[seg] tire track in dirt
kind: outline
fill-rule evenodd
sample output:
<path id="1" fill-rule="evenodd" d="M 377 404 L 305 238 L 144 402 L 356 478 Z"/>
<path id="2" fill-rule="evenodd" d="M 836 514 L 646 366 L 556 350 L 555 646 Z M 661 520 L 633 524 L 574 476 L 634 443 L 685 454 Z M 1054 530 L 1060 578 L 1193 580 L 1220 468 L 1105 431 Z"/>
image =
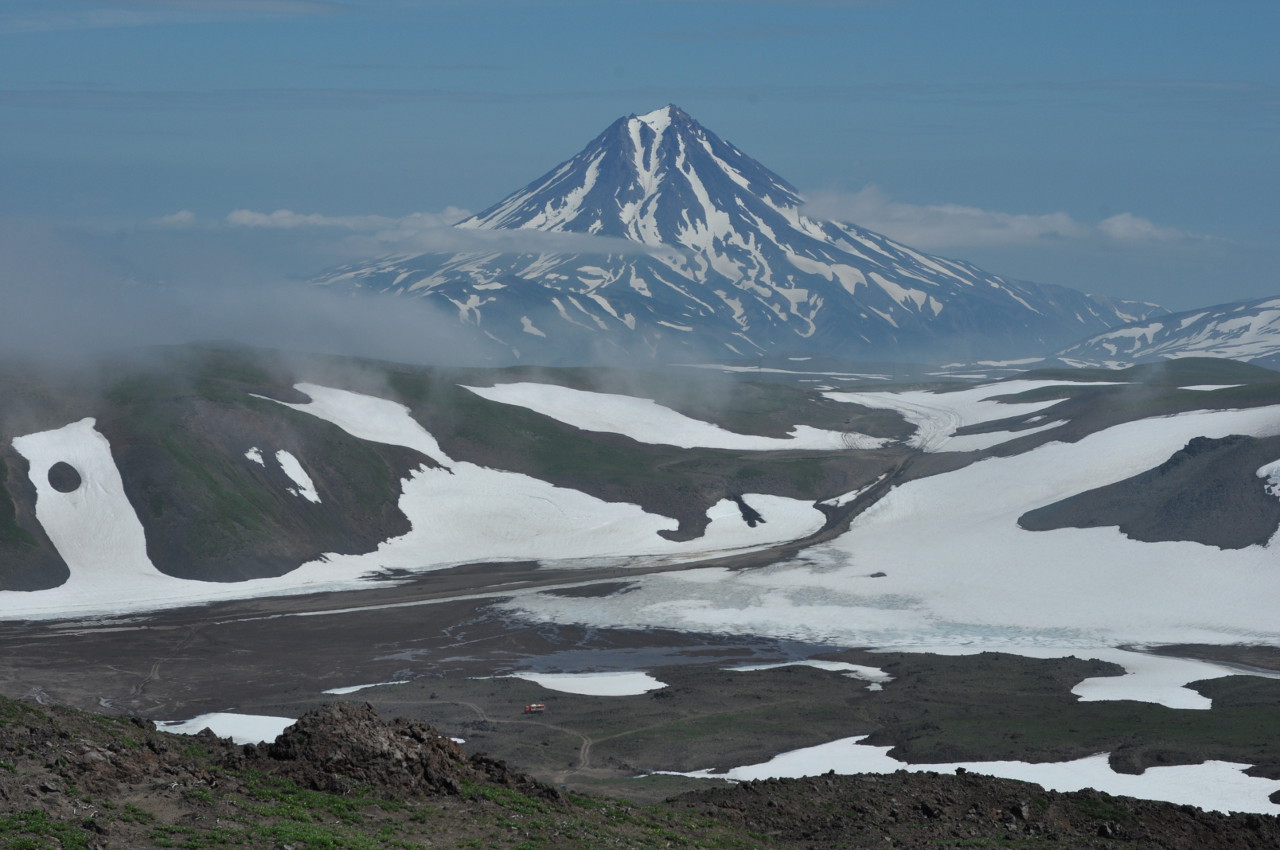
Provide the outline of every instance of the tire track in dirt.
<path id="1" fill-rule="evenodd" d="M 558 782 L 585 769 L 589 766 L 589 753 L 594 739 L 584 733 L 565 727 L 540 721 L 527 719 L 522 717 L 517 719 L 503 719 L 490 717 L 481 706 L 468 701 L 443 700 L 439 703 L 465 706 L 474 711 L 479 719 L 487 723 L 502 723 L 538 726 L 557 731 L 581 740 L 578 766 L 572 770 L 555 773 Z"/>

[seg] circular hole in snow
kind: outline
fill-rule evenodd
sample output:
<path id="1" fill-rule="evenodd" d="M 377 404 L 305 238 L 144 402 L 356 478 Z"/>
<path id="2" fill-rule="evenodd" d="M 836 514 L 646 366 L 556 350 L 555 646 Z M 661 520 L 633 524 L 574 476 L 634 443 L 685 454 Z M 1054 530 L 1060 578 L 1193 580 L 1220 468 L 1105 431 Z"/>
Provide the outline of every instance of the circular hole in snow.
<path id="1" fill-rule="evenodd" d="M 48 470 L 48 482 L 57 492 L 70 493 L 78 489 L 82 483 L 81 474 L 72 466 L 65 462 L 57 462 Z"/>

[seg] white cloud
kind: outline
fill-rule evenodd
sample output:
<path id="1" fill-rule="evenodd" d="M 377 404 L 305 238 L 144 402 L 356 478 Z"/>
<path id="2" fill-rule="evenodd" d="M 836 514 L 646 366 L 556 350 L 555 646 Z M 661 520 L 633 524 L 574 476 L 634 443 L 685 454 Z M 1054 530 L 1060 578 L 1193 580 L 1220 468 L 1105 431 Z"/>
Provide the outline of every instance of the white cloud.
<path id="1" fill-rule="evenodd" d="M 187 227 L 192 226 L 197 222 L 197 217 L 193 211 L 184 209 L 171 214 L 152 219 L 149 223 L 163 227 Z"/>
<path id="2" fill-rule="evenodd" d="M 1126 212 L 1107 218 L 1097 225 L 1099 231 L 1118 241 L 1167 241 L 1194 238 L 1192 234 L 1177 229 L 1159 226 L 1147 219 Z"/>
<path id="3" fill-rule="evenodd" d="M 828 192 L 812 193 L 805 213 L 821 218 L 849 221 L 915 247 L 934 250 L 974 247 L 1024 245 L 1050 240 L 1099 239 L 1130 243 L 1198 238 L 1192 234 L 1155 224 L 1149 220 L 1126 212 L 1111 217 L 1097 224 L 1081 221 L 1064 212 L 1033 214 L 1008 213 L 955 204 L 916 205 L 894 201 L 877 187 L 868 187 L 854 194 Z"/>
<path id="4" fill-rule="evenodd" d="M 411 231 L 447 227 L 469 216 L 469 211 L 454 207 L 448 207 L 440 213 L 413 213 L 402 218 L 397 218 L 375 215 L 333 216 L 311 213 L 300 213 L 283 209 L 267 213 L 243 209 L 232 211 L 226 218 L 227 223 L 236 226 L 263 228 L 290 229 L 312 227 L 340 228 L 356 232 L 369 232 L 407 230 Z"/>
<path id="5" fill-rule="evenodd" d="M 268 213 L 242 209 L 233 211 L 226 218 L 226 223 L 235 227 L 290 230 L 314 228 L 332 228 L 350 231 L 342 245 L 344 253 L 364 256 L 392 253 L 525 253 L 558 254 L 566 253 L 648 255 L 670 254 L 677 252 L 644 245 L 620 238 L 521 229 L 509 230 L 462 229 L 451 226 L 471 215 L 468 211 L 453 206 L 438 213 L 415 213 L 399 218 L 372 215 L 336 216 L 280 210 Z"/>

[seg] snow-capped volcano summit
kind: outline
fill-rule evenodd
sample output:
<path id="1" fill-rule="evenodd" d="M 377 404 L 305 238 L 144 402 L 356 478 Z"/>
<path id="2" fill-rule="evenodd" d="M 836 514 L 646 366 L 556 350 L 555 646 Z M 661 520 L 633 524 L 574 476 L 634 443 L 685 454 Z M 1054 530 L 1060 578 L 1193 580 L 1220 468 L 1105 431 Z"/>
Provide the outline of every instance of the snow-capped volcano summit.
<path id="1" fill-rule="evenodd" d="M 678 107 L 670 105 L 641 116 L 631 116 L 617 120 L 573 159 L 491 208 L 461 223 L 459 227 L 485 229 L 530 229 L 621 237 L 650 246 L 679 246 L 695 252 L 720 252 L 737 243 L 746 243 L 738 234 L 759 233 L 762 228 L 789 230 L 802 222 L 798 210 L 802 202 L 794 187 L 700 125 Z"/>
<path id="2" fill-rule="evenodd" d="M 793 186 L 671 104 L 643 115 L 620 118 L 570 160 L 457 227 L 495 238 L 502 233 L 547 234 L 544 248 L 531 239 L 492 242 L 494 250 L 392 257 L 332 270 L 319 283 L 432 298 L 457 310 L 458 318 L 523 357 L 564 359 L 604 350 L 669 356 L 692 352 L 736 356 L 782 353 L 878 357 L 1038 352 L 1151 314 L 1156 308 L 993 276 L 967 263 L 930 256 L 853 225 L 813 219 L 802 213 L 803 200 Z M 520 245 L 513 254 L 503 244 Z"/>

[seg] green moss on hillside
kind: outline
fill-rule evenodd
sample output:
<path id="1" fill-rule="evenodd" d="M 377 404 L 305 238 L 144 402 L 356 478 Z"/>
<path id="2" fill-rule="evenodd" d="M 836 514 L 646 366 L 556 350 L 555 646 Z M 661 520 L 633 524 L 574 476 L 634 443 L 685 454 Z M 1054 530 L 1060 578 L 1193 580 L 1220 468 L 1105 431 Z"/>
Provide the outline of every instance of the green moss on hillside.
<path id="1" fill-rule="evenodd" d="M 8 466 L 2 457 L 0 457 L 0 545 L 5 545 L 25 547 L 34 547 L 37 543 L 36 538 L 29 532 L 18 524 L 15 504 L 8 490 Z"/>

